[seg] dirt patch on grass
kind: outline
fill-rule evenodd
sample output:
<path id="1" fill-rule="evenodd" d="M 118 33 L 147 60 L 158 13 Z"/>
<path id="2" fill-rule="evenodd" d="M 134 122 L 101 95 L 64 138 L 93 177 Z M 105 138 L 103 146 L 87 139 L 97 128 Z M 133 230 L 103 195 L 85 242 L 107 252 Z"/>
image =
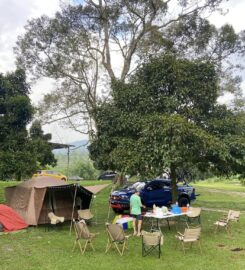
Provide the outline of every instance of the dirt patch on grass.
<path id="1" fill-rule="evenodd" d="M 244 255 L 245 250 L 244 248 L 238 247 L 233 247 L 235 246 L 231 247 L 231 246 L 220 243 L 221 244 L 217 244 L 217 247 L 227 251 L 230 251 L 238 253 L 243 253 Z"/>
<path id="2" fill-rule="evenodd" d="M 245 249 L 241 248 L 238 247 L 236 248 L 231 249 L 231 251 L 236 252 L 243 251 Z"/>
<path id="3" fill-rule="evenodd" d="M 237 196 L 245 197 L 245 192 L 232 191 L 224 190 L 215 189 L 211 188 L 213 189 L 206 188 L 202 188 L 205 189 L 212 193 L 219 193 L 232 195 Z"/>
<path id="4" fill-rule="evenodd" d="M 223 244 L 219 244 L 216 246 L 221 247 L 225 247 L 225 245 Z"/>

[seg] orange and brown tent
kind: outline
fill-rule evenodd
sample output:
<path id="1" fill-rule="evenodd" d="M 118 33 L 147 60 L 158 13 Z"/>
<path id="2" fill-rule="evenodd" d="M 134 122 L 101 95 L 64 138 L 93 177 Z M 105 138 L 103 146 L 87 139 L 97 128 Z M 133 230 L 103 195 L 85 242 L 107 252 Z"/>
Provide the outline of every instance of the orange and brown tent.
<path id="1" fill-rule="evenodd" d="M 45 224 L 49 222 L 48 217 L 48 212 L 54 212 L 56 216 L 61 216 L 65 218 L 65 220 L 70 220 L 77 217 L 77 211 L 73 210 L 84 209 L 88 209 L 92 198 L 92 192 L 77 184 L 67 184 L 67 182 L 61 180 L 57 180 L 49 177 L 37 177 L 37 178 L 25 181 L 16 186 L 5 188 L 5 194 L 7 205 L 14 209 L 24 220 L 29 225 Z"/>

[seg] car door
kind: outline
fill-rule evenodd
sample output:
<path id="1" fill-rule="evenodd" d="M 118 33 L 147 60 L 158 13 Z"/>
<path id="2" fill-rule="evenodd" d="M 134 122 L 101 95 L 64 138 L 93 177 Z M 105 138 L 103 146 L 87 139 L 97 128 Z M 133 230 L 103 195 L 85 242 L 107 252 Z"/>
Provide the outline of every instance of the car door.
<path id="1" fill-rule="evenodd" d="M 171 199 L 171 191 L 170 186 L 166 185 L 167 184 L 163 181 L 158 180 L 154 181 L 153 181 L 146 185 L 143 192 L 142 193 L 142 199 L 146 206 L 152 207 L 154 203 L 157 206 L 161 206 L 169 204 L 169 202 Z"/>
<path id="2" fill-rule="evenodd" d="M 172 199 L 171 182 L 167 181 L 163 181 L 162 187 L 163 189 L 163 191 L 160 204 L 161 206 L 165 205 L 163 206 L 168 206 L 170 203 L 171 205 Z"/>

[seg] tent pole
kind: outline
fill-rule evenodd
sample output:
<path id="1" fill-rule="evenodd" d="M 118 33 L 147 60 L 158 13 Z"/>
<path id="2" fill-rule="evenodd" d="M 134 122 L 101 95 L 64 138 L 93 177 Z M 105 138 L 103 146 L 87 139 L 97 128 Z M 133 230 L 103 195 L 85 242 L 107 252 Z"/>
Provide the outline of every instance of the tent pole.
<path id="1" fill-rule="evenodd" d="M 67 180 L 69 180 L 69 169 L 70 165 L 69 167 L 70 163 L 70 148 L 68 145 L 67 152 Z"/>
<path id="2" fill-rule="evenodd" d="M 72 213 L 71 220 L 70 229 L 70 233 L 71 235 L 72 225 L 74 214 L 75 203 L 77 191 L 77 185 L 76 183 L 76 188 L 75 189 L 73 203 Z"/>
<path id="3" fill-rule="evenodd" d="M 97 225 L 98 224 L 97 219 L 97 213 L 96 200 L 96 196 L 97 195 L 93 194 L 92 197 L 89 207 L 90 211 L 92 210 L 93 205 L 96 205 L 94 206 L 95 208 L 94 212 L 95 220 L 95 224 Z"/>
<path id="4" fill-rule="evenodd" d="M 107 222 L 109 222 L 110 214 L 111 207 L 109 202 L 108 204 L 108 211 L 107 218 Z M 115 190 L 116 185 L 115 182 L 112 186 L 110 194 Z"/>

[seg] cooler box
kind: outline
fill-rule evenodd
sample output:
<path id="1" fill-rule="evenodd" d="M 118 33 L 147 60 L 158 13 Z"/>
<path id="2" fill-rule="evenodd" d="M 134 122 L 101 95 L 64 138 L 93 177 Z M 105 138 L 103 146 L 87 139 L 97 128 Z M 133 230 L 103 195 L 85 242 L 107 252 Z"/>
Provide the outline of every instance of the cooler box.
<path id="1" fill-rule="evenodd" d="M 120 225 L 122 226 L 124 230 L 133 228 L 133 218 L 131 217 L 123 217 L 118 219 L 117 219 L 115 223 Z"/>

